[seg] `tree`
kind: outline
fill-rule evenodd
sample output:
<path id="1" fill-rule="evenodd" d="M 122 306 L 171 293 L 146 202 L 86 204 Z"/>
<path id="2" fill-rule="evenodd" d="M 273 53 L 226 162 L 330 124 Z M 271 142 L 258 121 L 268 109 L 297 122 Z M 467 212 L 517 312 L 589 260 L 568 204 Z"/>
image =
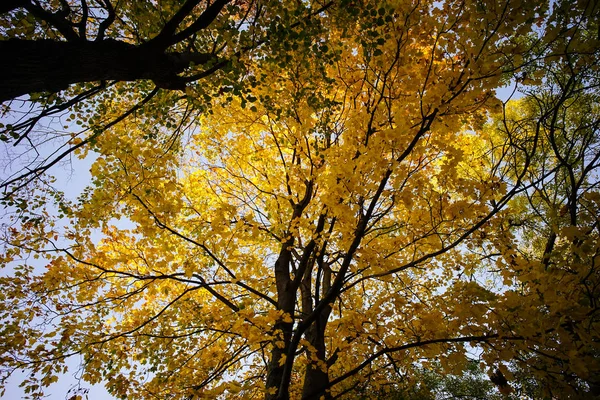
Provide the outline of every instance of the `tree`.
<path id="1" fill-rule="evenodd" d="M 16 0 L 5 3 L 0 10 L 5 15 L 3 36 L 5 40 L 0 41 L 0 49 L 4 55 L 0 70 L 3 79 L 0 85 L 0 101 L 9 100 L 22 95 L 37 92 L 57 92 L 75 83 L 106 81 L 128 81 L 146 79 L 152 80 L 157 87 L 183 90 L 188 83 L 196 81 L 224 67 L 234 58 L 264 42 L 266 29 L 271 21 L 279 29 L 280 22 L 272 21 L 281 6 L 276 3 L 223 0 L 205 4 L 198 0 L 181 2 L 165 1 L 158 3 L 131 2 L 114 4 L 109 0 L 90 1 L 84 0 L 77 1 L 55 0 L 44 3 L 30 0 Z M 293 10 L 300 19 L 304 5 L 296 5 Z M 315 12 L 320 12 L 330 5 L 326 5 Z"/>
<path id="2" fill-rule="evenodd" d="M 504 294 L 505 309 L 497 315 L 513 334 L 532 337 L 532 341 L 516 343 L 510 357 L 518 360 L 537 381 L 545 383 L 541 392 L 550 399 L 558 395 L 585 398 L 600 395 L 600 382 L 597 377 L 598 361 L 598 254 L 598 171 L 600 156 L 598 129 L 600 122 L 597 89 L 599 83 L 595 56 L 589 53 L 568 56 L 560 60 L 547 61 L 535 67 L 544 74 L 544 86 L 529 90 L 528 96 L 506 108 L 506 115 L 499 130 L 513 137 L 532 137 L 536 142 L 536 150 L 531 159 L 531 165 L 525 178 L 527 190 L 513 199 L 514 204 L 509 210 L 512 214 L 501 228 L 501 237 L 493 246 L 501 258 L 496 260 L 506 284 L 513 285 L 515 289 Z M 537 333 L 532 335 L 531 327 L 518 321 L 535 320 Z M 564 383 L 559 395 L 555 390 L 552 380 Z M 556 43 L 566 52 L 575 42 Z M 582 40 L 589 40 L 584 33 Z"/>
<path id="3" fill-rule="evenodd" d="M 137 94 L 93 104 L 117 122 L 82 140 L 99 155 L 92 168 L 93 183 L 76 203 L 36 185 L 21 185 L 6 198 L 15 209 L 13 225 L 6 231 L 3 263 L 20 263 L 11 275 L 1 278 L 4 374 L 25 367 L 33 374 L 23 385 L 35 397 L 63 371 L 66 357 L 82 355 L 82 379 L 93 384 L 104 380 L 113 394 L 125 398 L 336 398 L 361 393 L 395 393 L 397 378 L 420 379 L 427 367 L 458 375 L 469 366 L 467 350 L 475 348 L 496 382 L 511 384 L 511 363 L 532 374 L 554 394 L 588 396 L 595 391 L 598 347 L 597 198 L 598 137 L 597 66 L 597 7 L 593 3 L 517 4 L 489 1 L 429 3 L 349 1 L 298 7 L 317 11 L 303 25 L 290 24 L 232 80 L 219 82 L 209 107 L 202 105 L 203 95 L 190 91 L 185 108 L 164 105 L 173 94 L 154 89 L 165 96 L 138 115 Z M 526 98 L 502 104 L 493 91 L 512 77 L 535 87 Z M 42 274 L 20 259 L 29 254 L 47 259 L 47 268 Z M 54 204 L 69 223 L 50 218 Z M 297 6 L 280 4 L 275 8 L 284 15 Z M 148 91 L 142 81 L 123 87 Z"/>
<path id="4" fill-rule="evenodd" d="M 197 0 L 148 2 L 113 2 L 109 0 L 54 0 L 41 3 L 34 0 L 7 1 L 0 8 L 2 28 L 0 35 L 0 50 L 3 55 L 0 65 L 0 101 L 5 102 L 1 113 L 10 115 L 9 123 L 0 126 L 0 140 L 18 146 L 21 151 L 12 157 L 25 161 L 11 164 L 11 173 L 0 185 L 6 197 L 37 180 L 56 164 L 65 160 L 121 120 L 146 112 L 155 117 L 155 126 L 170 129 L 187 124 L 186 119 L 173 120 L 181 106 L 189 111 L 182 115 L 189 118 L 210 105 L 210 98 L 229 88 L 238 96 L 243 89 L 239 82 L 245 71 L 244 65 L 253 58 L 268 55 L 278 61 L 282 41 L 288 46 L 292 40 L 303 40 L 316 32 L 310 18 L 327 10 L 333 3 L 319 3 L 301 2 L 294 5 L 280 2 L 223 0 L 211 3 Z M 85 128 L 74 137 L 56 131 L 58 127 L 46 125 L 58 119 L 75 122 Z M 51 139 L 59 150 L 51 157 L 29 157 Z M 128 97 L 129 108 L 116 111 L 109 103 L 118 97 Z"/>
<path id="5" fill-rule="evenodd" d="M 431 365 L 432 369 L 415 367 L 409 379 L 404 379 L 399 382 L 396 390 L 381 393 L 381 397 L 396 400 L 412 399 L 417 400 L 450 399 L 466 399 L 476 400 L 485 399 L 494 400 L 518 398 L 510 395 L 505 397 L 495 389 L 494 385 L 476 360 L 469 360 L 461 375 L 445 374 L 441 365 Z M 370 398 L 367 394 L 364 398 Z"/>

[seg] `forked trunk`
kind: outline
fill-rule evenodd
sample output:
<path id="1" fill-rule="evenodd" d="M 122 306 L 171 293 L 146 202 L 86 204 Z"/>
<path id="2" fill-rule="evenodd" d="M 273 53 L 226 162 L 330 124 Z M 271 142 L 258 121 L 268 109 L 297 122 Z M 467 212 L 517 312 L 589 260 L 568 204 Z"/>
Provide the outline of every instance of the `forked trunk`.
<path id="1" fill-rule="evenodd" d="M 302 399 L 320 399 L 322 395 L 326 399 L 332 398 L 326 390 L 329 384 L 328 367 L 326 358 L 325 335 L 325 328 L 331 309 L 330 307 L 327 307 L 307 332 L 306 337 L 309 342 L 314 349 L 314 353 L 308 353 L 311 361 L 308 365 L 304 377 L 304 382 L 302 394 Z"/>

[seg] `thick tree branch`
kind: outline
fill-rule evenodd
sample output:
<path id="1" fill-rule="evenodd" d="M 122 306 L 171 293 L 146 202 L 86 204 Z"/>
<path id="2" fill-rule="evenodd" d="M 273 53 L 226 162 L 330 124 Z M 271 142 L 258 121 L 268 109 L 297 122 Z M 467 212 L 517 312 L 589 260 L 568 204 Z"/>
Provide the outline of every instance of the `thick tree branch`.
<path id="1" fill-rule="evenodd" d="M 116 17 L 116 14 L 114 8 L 109 0 L 102 0 L 102 3 L 108 14 L 106 18 L 99 24 L 98 31 L 95 41 L 101 41 L 105 38 L 106 31 L 114 21 Z"/>
<path id="2" fill-rule="evenodd" d="M 202 0 L 187 0 L 169 21 L 165 25 L 159 34 L 148 42 L 151 45 L 156 45 L 160 47 L 164 48 L 168 47 L 173 36 L 176 32 L 178 27 L 188 15 L 190 15 L 193 10 Z"/>
<path id="3" fill-rule="evenodd" d="M 174 44 L 186 39 L 195 33 L 199 31 L 208 27 L 215 19 L 219 14 L 225 5 L 232 1 L 230 0 L 217 0 L 205 9 L 206 10 L 187 28 L 180 32 L 173 35 L 168 41 L 168 45 Z"/>
<path id="4" fill-rule="evenodd" d="M 28 1 L 22 1 L 19 7 L 23 7 L 35 17 L 46 22 L 58 30 L 64 38 L 70 41 L 75 41 L 83 39 L 75 31 L 69 21 L 64 18 L 71 12 L 67 2 L 61 2 L 63 9 L 56 13 L 52 13 Z"/>
<path id="5" fill-rule="evenodd" d="M 4 0 L 4 1 L 0 3 L 0 14 L 2 14 L 7 13 L 16 9 L 24 6 L 26 2 L 25 0 Z"/>
<path id="6" fill-rule="evenodd" d="M 74 83 L 100 81 L 104 80 L 131 81 L 141 79 L 151 79 L 158 87 L 172 89 L 183 89 L 186 83 L 177 75 L 192 63 L 200 65 L 216 59 L 212 55 L 204 53 L 163 53 L 154 51 L 150 48 L 128 44 L 110 39 L 94 42 L 85 41 L 69 42 L 60 42 L 49 40 L 28 40 L 13 39 L 0 42 L 0 52 L 3 56 L 0 63 L 0 102 L 9 100 L 28 93 L 41 92 L 59 92 Z"/>

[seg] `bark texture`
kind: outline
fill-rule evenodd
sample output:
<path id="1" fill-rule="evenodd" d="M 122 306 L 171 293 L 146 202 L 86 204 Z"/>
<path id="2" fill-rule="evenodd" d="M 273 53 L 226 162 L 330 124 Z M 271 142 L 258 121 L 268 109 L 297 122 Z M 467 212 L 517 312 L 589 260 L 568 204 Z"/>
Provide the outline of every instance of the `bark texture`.
<path id="1" fill-rule="evenodd" d="M 212 55 L 201 53 L 173 53 L 165 52 L 158 46 L 134 45 L 110 39 L 98 41 L 66 41 L 9 39 L 0 43 L 0 101 L 6 101 L 29 93 L 49 91 L 54 92 L 66 89 L 70 84 L 105 80 L 130 81 L 141 79 L 151 79 L 158 87 L 172 89 L 185 89 L 185 79 L 178 75 L 191 64 L 204 64 L 213 59 Z"/>

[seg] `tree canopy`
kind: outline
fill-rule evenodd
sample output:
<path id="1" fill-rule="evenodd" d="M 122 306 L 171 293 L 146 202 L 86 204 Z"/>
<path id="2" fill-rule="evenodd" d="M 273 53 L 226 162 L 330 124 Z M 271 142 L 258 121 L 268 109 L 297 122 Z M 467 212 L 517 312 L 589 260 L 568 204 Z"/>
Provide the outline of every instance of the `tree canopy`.
<path id="1" fill-rule="evenodd" d="M 81 379 L 90 384 L 103 383 L 117 398 L 242 398 L 293 399 L 374 398 L 460 394 L 485 371 L 502 396 L 538 396 L 542 398 L 587 398 L 600 395 L 600 251 L 599 234 L 600 100 L 599 96 L 600 6 L 591 0 L 534 2 L 485 0 L 405 1 L 344 0 L 291 2 L 286 0 L 179 1 L 13 0 L 1 5 L 0 51 L 7 55 L 0 63 L 3 122 L 0 134 L 7 150 L 2 201 L 4 205 L 2 271 L 0 278 L 0 383 L 17 370 L 29 372 L 22 385 L 31 398 L 40 397 L 64 370 L 70 356 L 81 356 Z M 93 157 L 91 183 L 76 200 L 53 187 L 53 176 L 70 157 Z M 496 90 L 510 84 L 515 90 L 509 100 L 499 100 Z M 482 395 L 500 396 L 488 386 L 481 386 Z"/>

